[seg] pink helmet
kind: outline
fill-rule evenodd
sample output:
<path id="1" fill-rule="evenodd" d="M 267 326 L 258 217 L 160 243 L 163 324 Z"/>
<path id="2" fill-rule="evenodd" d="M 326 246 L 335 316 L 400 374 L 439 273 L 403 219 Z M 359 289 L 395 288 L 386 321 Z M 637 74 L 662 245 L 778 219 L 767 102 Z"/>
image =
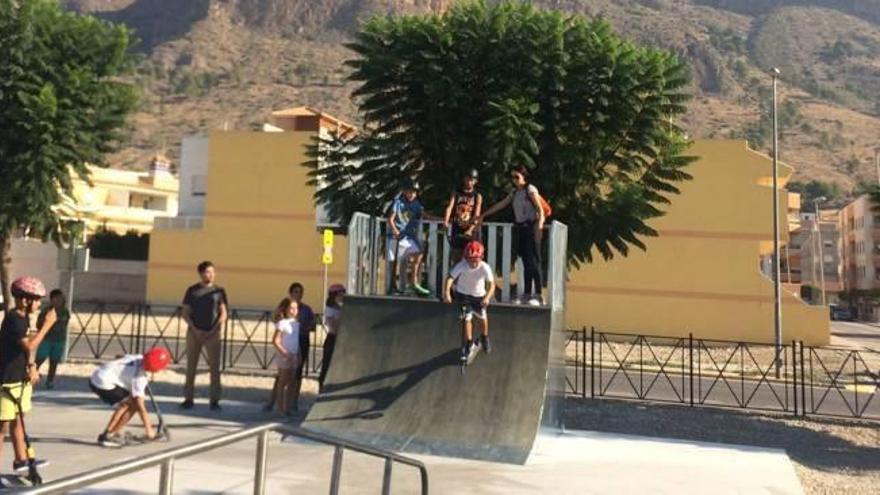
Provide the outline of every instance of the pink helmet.
<path id="1" fill-rule="evenodd" d="M 336 283 L 336 284 L 331 285 L 328 289 L 328 293 L 331 295 L 339 294 L 340 293 L 344 294 L 347 292 L 346 291 L 345 287 L 341 284 Z"/>
<path id="2" fill-rule="evenodd" d="M 10 289 L 13 297 L 18 298 L 37 299 L 41 299 L 46 296 L 47 292 L 42 282 L 35 277 L 25 276 L 17 279 L 13 282 Z"/>

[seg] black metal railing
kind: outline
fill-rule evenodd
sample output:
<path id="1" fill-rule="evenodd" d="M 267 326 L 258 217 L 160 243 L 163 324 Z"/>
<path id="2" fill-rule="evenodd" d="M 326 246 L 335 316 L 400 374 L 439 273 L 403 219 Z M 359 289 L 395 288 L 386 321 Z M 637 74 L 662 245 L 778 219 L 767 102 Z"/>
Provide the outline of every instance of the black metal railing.
<path id="1" fill-rule="evenodd" d="M 584 397 L 635 400 L 713 407 L 735 408 L 798 415 L 820 415 L 880 420 L 880 351 L 823 346 L 819 347 L 793 341 L 776 348 L 773 344 L 705 339 L 605 332 L 584 328 L 568 331 L 565 339 L 566 365 L 565 383 L 566 393 Z M 120 354 L 141 352 L 160 344 L 170 349 L 175 364 L 185 360 L 186 328 L 179 306 L 144 305 L 78 304 L 73 312 L 69 328 L 69 356 L 76 358 L 108 359 Z M 269 311 L 232 308 L 222 332 L 222 370 L 269 370 L 273 364 L 275 353 L 271 342 L 274 332 Z M 320 370 L 326 333 L 318 316 L 319 326 L 310 335 L 311 342 L 306 373 L 314 378 Z"/>
<path id="2" fill-rule="evenodd" d="M 774 344 L 700 339 L 693 336 L 671 337 L 605 332 L 585 328 L 566 332 L 566 393 L 583 397 L 620 399 L 681 404 L 693 407 L 723 407 L 790 414 L 798 416 L 815 415 L 880 420 L 880 352 L 874 350 L 808 346 L 801 342 L 792 341 L 777 348 Z"/>
<path id="3" fill-rule="evenodd" d="M 187 325 L 183 319 L 181 306 L 167 305 L 133 305 L 93 303 L 76 303 L 68 326 L 69 342 L 68 357 L 82 359 L 108 359 L 127 353 L 141 353 L 150 348 L 159 345 L 169 348 L 174 364 L 185 362 Z M 269 370 L 273 365 L 275 353 L 272 341 L 274 330 L 270 311 L 230 308 L 228 320 L 221 331 L 222 370 Z M 310 349 L 306 371 L 308 376 L 316 376 L 320 369 L 326 332 L 321 323 L 321 315 L 316 315 L 318 326 L 316 330 L 310 333 Z"/>

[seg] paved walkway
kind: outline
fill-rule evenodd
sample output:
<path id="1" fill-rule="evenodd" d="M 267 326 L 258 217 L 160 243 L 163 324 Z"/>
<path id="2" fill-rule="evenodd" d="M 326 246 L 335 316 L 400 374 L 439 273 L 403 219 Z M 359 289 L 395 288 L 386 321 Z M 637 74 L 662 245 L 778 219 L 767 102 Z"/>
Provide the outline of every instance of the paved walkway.
<path id="1" fill-rule="evenodd" d="M 540 493 L 548 491 L 559 494 L 640 493 L 664 494 L 732 493 L 802 494 L 800 485 L 788 457 L 781 451 L 747 447 L 587 432 L 543 433 L 527 465 L 521 466 L 419 456 L 429 467 L 431 493 L 482 494 Z M 221 414 L 210 413 L 203 402 L 185 416 L 176 410 L 176 398 L 159 397 L 173 431 L 173 442 L 110 451 L 93 444 L 111 411 L 85 392 L 40 392 L 34 413 L 27 419 L 40 457 L 47 457 L 54 463 L 41 471 L 48 480 L 235 430 L 245 424 L 273 420 L 272 416 L 259 411 L 259 404 L 227 401 Z M 251 493 L 254 464 L 255 441 L 247 441 L 176 463 L 175 493 Z M 328 447 L 300 441 L 282 443 L 277 435 L 272 435 L 267 493 L 327 493 L 332 452 Z M 342 494 L 378 494 L 383 462 L 358 454 L 346 453 L 342 479 Z M 84 493 L 145 494 L 157 492 L 158 468 L 103 484 Z M 392 493 L 417 493 L 418 481 L 416 471 L 403 466 L 395 468 Z M 2 464 L 8 467 L 10 460 L 7 443 Z"/>

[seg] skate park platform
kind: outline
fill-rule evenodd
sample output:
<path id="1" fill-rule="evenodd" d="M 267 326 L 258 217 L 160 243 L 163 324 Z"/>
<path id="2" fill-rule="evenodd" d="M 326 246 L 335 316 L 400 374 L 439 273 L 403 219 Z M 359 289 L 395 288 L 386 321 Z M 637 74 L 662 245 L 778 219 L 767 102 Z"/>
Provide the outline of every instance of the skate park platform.
<path id="1" fill-rule="evenodd" d="M 550 308 L 509 305 L 493 305 L 488 309 L 492 350 L 490 354 L 480 353 L 463 374 L 459 362 L 461 330 L 458 306 L 433 300 L 382 297 L 348 296 L 345 303 L 345 331 L 340 333 L 332 365 L 324 388 L 302 427 L 388 450 L 522 464 L 527 460 L 542 420 L 552 425 L 552 404 L 545 405 L 548 387 L 548 369 L 551 350 L 552 317 Z"/>
<path id="2" fill-rule="evenodd" d="M 428 465 L 431 494 L 495 495 L 544 493 L 548 491 L 563 495 L 588 494 L 675 494 L 734 493 L 799 495 L 803 493 L 791 463 L 783 451 L 750 447 L 590 432 L 539 433 L 531 456 L 525 465 L 498 463 L 419 455 L 414 456 Z M 224 401 L 224 412 L 219 415 L 208 412 L 205 404 L 199 402 L 195 410 L 182 414 L 175 407 L 180 397 L 163 395 L 158 398 L 175 435 L 170 443 L 133 447 L 128 450 L 108 450 L 95 445 L 95 435 L 105 425 L 110 409 L 102 405 L 87 391 L 37 391 L 34 412 L 27 421 L 39 455 L 53 462 L 41 471 L 47 481 L 176 446 L 236 431 L 244 425 L 267 419 L 257 402 Z M 252 494 L 255 442 L 248 441 L 175 462 L 175 493 L 198 495 L 214 493 Z M 267 493 L 328 493 L 333 449 L 305 441 L 282 442 L 278 434 L 270 438 Z M 380 494 L 382 461 L 347 452 L 342 472 L 340 494 Z M 160 470 L 150 469 L 97 485 L 75 493 L 135 495 L 156 493 Z M 392 489 L 393 494 L 418 494 L 418 474 L 413 470 L 402 468 L 394 470 Z M 10 448 L 3 450 L 3 467 L 10 465 Z"/>

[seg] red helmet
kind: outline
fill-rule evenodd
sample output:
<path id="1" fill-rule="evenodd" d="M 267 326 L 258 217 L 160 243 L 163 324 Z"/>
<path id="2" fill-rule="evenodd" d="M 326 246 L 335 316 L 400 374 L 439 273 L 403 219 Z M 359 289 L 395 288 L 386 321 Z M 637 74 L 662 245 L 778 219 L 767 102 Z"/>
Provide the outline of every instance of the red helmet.
<path id="1" fill-rule="evenodd" d="M 37 278 L 28 276 L 24 276 L 15 280 L 11 286 L 11 293 L 13 297 L 17 298 L 40 299 L 46 296 L 47 292 L 42 282 Z"/>
<path id="2" fill-rule="evenodd" d="M 340 293 L 345 294 L 346 292 L 346 288 L 341 284 L 336 283 L 336 284 L 331 285 L 328 289 L 328 293 L 331 295 L 339 294 Z"/>
<path id="3" fill-rule="evenodd" d="M 484 252 L 484 247 L 480 241 L 474 240 L 467 243 L 464 250 L 464 257 L 467 259 L 482 259 Z"/>
<path id="4" fill-rule="evenodd" d="M 168 366 L 171 361 L 171 356 L 168 350 L 162 347 L 155 347 L 146 352 L 143 357 L 143 366 L 146 371 L 151 372 L 156 372 L 164 370 Z"/>

